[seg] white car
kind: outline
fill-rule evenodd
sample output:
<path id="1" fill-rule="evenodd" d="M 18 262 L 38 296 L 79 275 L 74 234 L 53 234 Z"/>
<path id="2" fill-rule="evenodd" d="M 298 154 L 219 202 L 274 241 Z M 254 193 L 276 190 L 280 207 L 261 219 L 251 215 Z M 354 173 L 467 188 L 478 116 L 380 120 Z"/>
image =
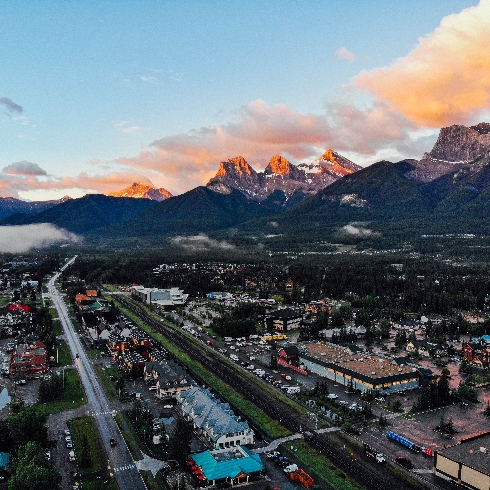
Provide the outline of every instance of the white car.
<path id="1" fill-rule="evenodd" d="M 158 387 L 154 385 L 149 387 L 149 391 L 154 391 L 158 389 Z"/>

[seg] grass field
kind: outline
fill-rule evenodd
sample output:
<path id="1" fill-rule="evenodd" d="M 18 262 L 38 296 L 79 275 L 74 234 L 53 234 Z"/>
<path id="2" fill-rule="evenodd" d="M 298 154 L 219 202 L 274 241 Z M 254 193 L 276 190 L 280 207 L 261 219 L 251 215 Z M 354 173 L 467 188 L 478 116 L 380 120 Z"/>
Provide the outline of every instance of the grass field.
<path id="1" fill-rule="evenodd" d="M 117 490 L 117 484 L 109 477 L 108 462 L 107 457 L 100 440 L 97 428 L 92 417 L 86 416 L 70 420 L 68 425 L 71 432 L 78 467 L 80 471 L 80 479 L 83 490 L 98 490 L 101 488 L 112 490 Z M 109 483 L 101 483 L 106 481 Z"/>

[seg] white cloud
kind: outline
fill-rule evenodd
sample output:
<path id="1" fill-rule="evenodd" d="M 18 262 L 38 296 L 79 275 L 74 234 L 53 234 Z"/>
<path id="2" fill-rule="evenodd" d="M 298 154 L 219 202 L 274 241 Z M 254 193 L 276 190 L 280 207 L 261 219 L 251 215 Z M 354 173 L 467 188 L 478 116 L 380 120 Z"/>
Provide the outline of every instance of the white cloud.
<path id="1" fill-rule="evenodd" d="M 339 48 L 335 52 L 337 59 L 351 62 L 355 62 L 357 60 L 357 56 L 352 52 L 345 47 L 343 46 Z"/>
<path id="2" fill-rule="evenodd" d="M 210 249 L 233 250 L 235 246 L 224 241 L 219 241 L 212 239 L 207 236 L 203 234 L 191 236 L 178 236 L 171 239 L 172 243 L 188 250 L 197 251 L 202 251 Z"/>
<path id="3" fill-rule="evenodd" d="M 121 132 L 127 134 L 133 134 L 137 133 L 141 131 L 141 126 L 133 125 L 131 125 L 131 121 L 123 120 L 119 122 L 114 124 L 114 127 L 118 129 Z"/>

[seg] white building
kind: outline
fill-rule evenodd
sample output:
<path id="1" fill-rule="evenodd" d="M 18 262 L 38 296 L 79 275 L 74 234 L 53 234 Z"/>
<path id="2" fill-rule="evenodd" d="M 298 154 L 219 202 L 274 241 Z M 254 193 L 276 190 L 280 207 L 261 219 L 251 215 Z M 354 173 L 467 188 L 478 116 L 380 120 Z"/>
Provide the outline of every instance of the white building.
<path id="1" fill-rule="evenodd" d="M 185 304 L 189 295 L 182 292 L 184 291 L 177 288 L 164 289 L 152 288 L 146 288 L 143 286 L 133 286 L 131 289 L 131 294 L 139 298 L 146 303 L 155 304 L 164 307 L 173 307 Z"/>
<path id="2" fill-rule="evenodd" d="M 213 395 L 208 388 L 193 387 L 188 390 L 181 393 L 176 398 L 184 418 L 192 422 L 195 428 L 215 447 L 225 448 L 254 443 L 254 431 L 251 429 L 246 421 L 242 421 L 240 417 L 235 415 L 228 404 L 222 402 Z"/>

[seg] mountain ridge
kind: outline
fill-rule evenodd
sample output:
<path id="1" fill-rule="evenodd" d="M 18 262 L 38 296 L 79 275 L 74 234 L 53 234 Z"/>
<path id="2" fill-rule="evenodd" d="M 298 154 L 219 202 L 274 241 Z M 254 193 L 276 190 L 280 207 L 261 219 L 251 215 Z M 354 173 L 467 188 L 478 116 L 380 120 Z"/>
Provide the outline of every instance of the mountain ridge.
<path id="1" fill-rule="evenodd" d="M 301 190 L 304 196 L 312 195 L 340 178 L 355 172 L 362 168 L 339 154 L 328 148 L 320 158 L 312 162 L 295 165 L 279 154 L 273 155 L 262 173 L 255 171 L 242 156 L 237 157 L 220 162 L 219 168 L 215 176 L 208 181 L 207 187 L 217 192 L 225 194 L 232 189 L 239 190 L 252 199 L 260 201 L 266 198 L 277 190 L 284 192 L 287 198 L 291 197 L 295 192 Z"/>
<path id="2" fill-rule="evenodd" d="M 208 184 L 159 202 L 146 199 L 122 198 L 94 195 L 65 202 L 34 215 L 19 215 L 2 221 L 2 225 L 47 222 L 83 235 L 98 244 L 132 244 L 143 243 L 162 247 L 171 236 L 193 236 L 203 233 L 223 238 L 238 245 L 247 243 L 259 246 L 291 248 L 353 240 L 390 240 L 399 244 L 418 236 L 451 233 L 490 235 L 490 224 L 487 216 L 490 203 L 490 124 L 481 123 L 473 127 L 457 126 L 442 128 L 434 148 L 420 159 L 406 159 L 398 162 L 380 161 L 359 170 L 342 161 L 341 156 L 330 150 L 326 152 L 311 166 L 309 175 L 280 155 L 273 156 L 263 173 L 256 172 L 241 156 L 221 162 L 217 177 Z M 306 174 L 309 179 L 333 176 L 329 170 L 345 174 L 313 194 L 310 181 L 300 181 Z M 263 188 L 258 188 L 257 183 L 263 183 Z"/>

